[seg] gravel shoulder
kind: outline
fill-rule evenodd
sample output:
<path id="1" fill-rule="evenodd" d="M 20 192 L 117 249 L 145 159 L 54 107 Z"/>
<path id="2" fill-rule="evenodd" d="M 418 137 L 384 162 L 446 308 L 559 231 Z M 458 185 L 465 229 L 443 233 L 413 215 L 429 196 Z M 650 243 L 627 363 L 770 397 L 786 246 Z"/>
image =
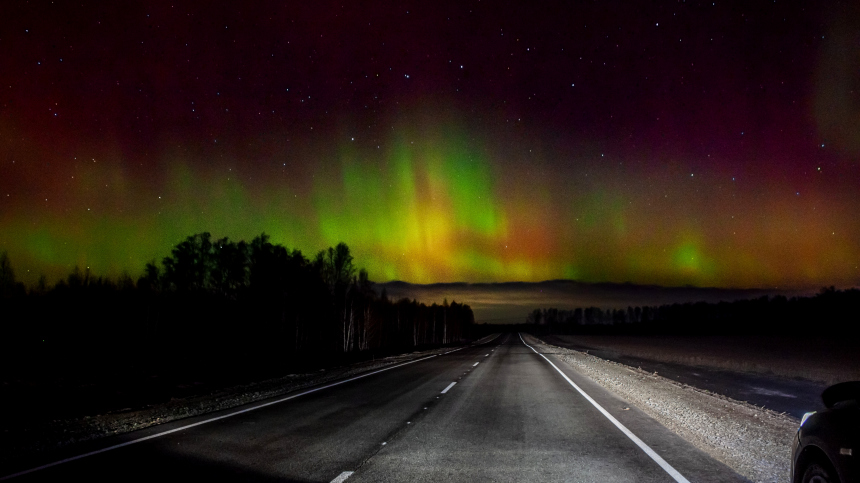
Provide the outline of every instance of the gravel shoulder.
<path id="1" fill-rule="evenodd" d="M 525 340 L 543 353 L 553 355 L 566 363 L 573 369 L 596 382 L 638 408 L 701 450 L 730 467 L 743 476 L 757 482 L 785 482 L 789 480 L 791 443 L 800 421 L 793 417 L 673 381 L 658 375 L 596 357 L 585 353 L 548 344 L 532 336 L 524 334 Z"/>
<path id="2" fill-rule="evenodd" d="M 291 374 L 276 378 L 221 389 L 214 393 L 178 399 L 132 411 L 123 411 L 71 419 L 49 421 L 28 426 L 16 431 L 3 430 L 0 434 L 0 444 L 4 449 L 0 454 L 0 467 L 5 467 L 8 463 L 21 457 L 50 452 L 73 445 L 109 436 L 126 433 L 173 421 L 237 407 L 243 405 L 283 395 L 300 390 L 421 358 L 451 351 L 452 347 L 448 346 L 429 350 L 402 354 L 304 374 Z M 495 336 L 488 336 L 472 344 L 486 342 Z"/>

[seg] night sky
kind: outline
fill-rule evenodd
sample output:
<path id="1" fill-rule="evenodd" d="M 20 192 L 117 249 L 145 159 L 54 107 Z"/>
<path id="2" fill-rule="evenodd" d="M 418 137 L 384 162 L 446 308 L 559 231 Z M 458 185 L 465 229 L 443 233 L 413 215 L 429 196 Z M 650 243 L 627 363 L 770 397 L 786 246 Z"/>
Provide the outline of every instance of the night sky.
<path id="1" fill-rule="evenodd" d="M 855 2 L 512 2 L 438 0 L 414 2 L 199 2 L 4 2 L 0 9 L 0 250 L 7 250 L 19 278 L 31 285 L 44 273 L 52 283 L 78 265 L 99 276 L 140 275 L 146 262 L 163 258 L 184 237 L 201 231 L 246 241 L 265 231 L 275 241 L 313 256 L 320 249 L 345 241 L 374 281 L 403 280 L 415 283 L 566 279 L 680 286 L 782 287 L 856 286 L 860 279 L 860 9 Z"/>

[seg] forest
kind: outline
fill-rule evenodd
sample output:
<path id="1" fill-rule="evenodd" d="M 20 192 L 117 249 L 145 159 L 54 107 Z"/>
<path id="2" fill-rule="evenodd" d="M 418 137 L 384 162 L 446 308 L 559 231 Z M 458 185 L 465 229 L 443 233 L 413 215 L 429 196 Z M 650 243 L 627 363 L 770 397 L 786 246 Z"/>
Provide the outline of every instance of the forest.
<path id="1" fill-rule="evenodd" d="M 623 309 L 604 309 L 597 307 L 577 308 L 569 311 L 551 308 L 533 310 L 527 317 L 525 326 L 536 332 L 562 334 L 677 335 L 747 335 L 815 337 L 856 337 L 860 323 L 860 289 L 839 290 L 827 286 L 814 296 L 808 297 L 763 296 L 759 298 L 715 303 L 703 302 L 654 306 L 640 306 Z"/>
<path id="2" fill-rule="evenodd" d="M 470 306 L 455 302 L 429 305 L 406 299 L 395 301 L 375 292 L 366 270 L 357 268 L 348 246 L 342 243 L 319 252 L 312 259 L 271 241 L 264 233 L 249 242 L 214 238 L 208 233 L 198 233 L 178 243 L 162 261 L 147 263 L 138 279 L 125 275 L 113 280 L 91 274 L 76 267 L 65 279 L 50 286 L 43 276 L 38 284 L 28 288 L 16 279 L 8 254 L 0 252 L 0 307 L 5 372 L 21 373 L 49 366 L 58 371 L 68 367 L 91 368 L 137 360 L 135 367 L 168 370 L 212 371 L 265 366 L 280 368 L 328 360 L 350 360 L 418 348 L 461 342 L 475 320 Z"/>

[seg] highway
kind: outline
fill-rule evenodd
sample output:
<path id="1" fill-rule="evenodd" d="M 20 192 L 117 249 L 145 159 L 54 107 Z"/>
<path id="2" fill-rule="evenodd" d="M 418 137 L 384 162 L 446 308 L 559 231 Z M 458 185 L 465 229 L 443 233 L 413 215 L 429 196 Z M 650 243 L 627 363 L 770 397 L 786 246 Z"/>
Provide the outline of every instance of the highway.
<path id="1" fill-rule="evenodd" d="M 541 356 L 514 333 L 435 356 L 273 400 L 184 420 L 94 442 L 75 453 L 56 455 L 52 461 L 25 462 L 3 475 L 39 467 L 8 481 L 193 481 L 311 482 L 460 481 L 741 482 L 746 480 L 550 355 Z"/>

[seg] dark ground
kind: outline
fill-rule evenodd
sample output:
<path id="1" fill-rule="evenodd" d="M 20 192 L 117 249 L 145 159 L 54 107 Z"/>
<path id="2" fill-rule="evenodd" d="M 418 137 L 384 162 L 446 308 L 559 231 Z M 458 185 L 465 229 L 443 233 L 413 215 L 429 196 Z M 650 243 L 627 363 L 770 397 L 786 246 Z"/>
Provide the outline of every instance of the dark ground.
<path id="1" fill-rule="evenodd" d="M 280 358 L 272 363 L 248 358 L 224 357 L 225 362 L 235 362 L 232 368 L 223 363 L 168 365 L 152 364 L 153 356 L 116 358 L 94 356 L 69 359 L 67 363 L 39 364 L 39 354 L 18 357 L 14 365 L 5 364 L 0 392 L 5 411 L 0 418 L 0 466 L 22 455 L 29 455 L 158 424 L 231 407 L 375 368 L 411 359 L 427 353 L 445 349 L 428 346 L 413 350 L 368 351 L 345 356 Z"/>

